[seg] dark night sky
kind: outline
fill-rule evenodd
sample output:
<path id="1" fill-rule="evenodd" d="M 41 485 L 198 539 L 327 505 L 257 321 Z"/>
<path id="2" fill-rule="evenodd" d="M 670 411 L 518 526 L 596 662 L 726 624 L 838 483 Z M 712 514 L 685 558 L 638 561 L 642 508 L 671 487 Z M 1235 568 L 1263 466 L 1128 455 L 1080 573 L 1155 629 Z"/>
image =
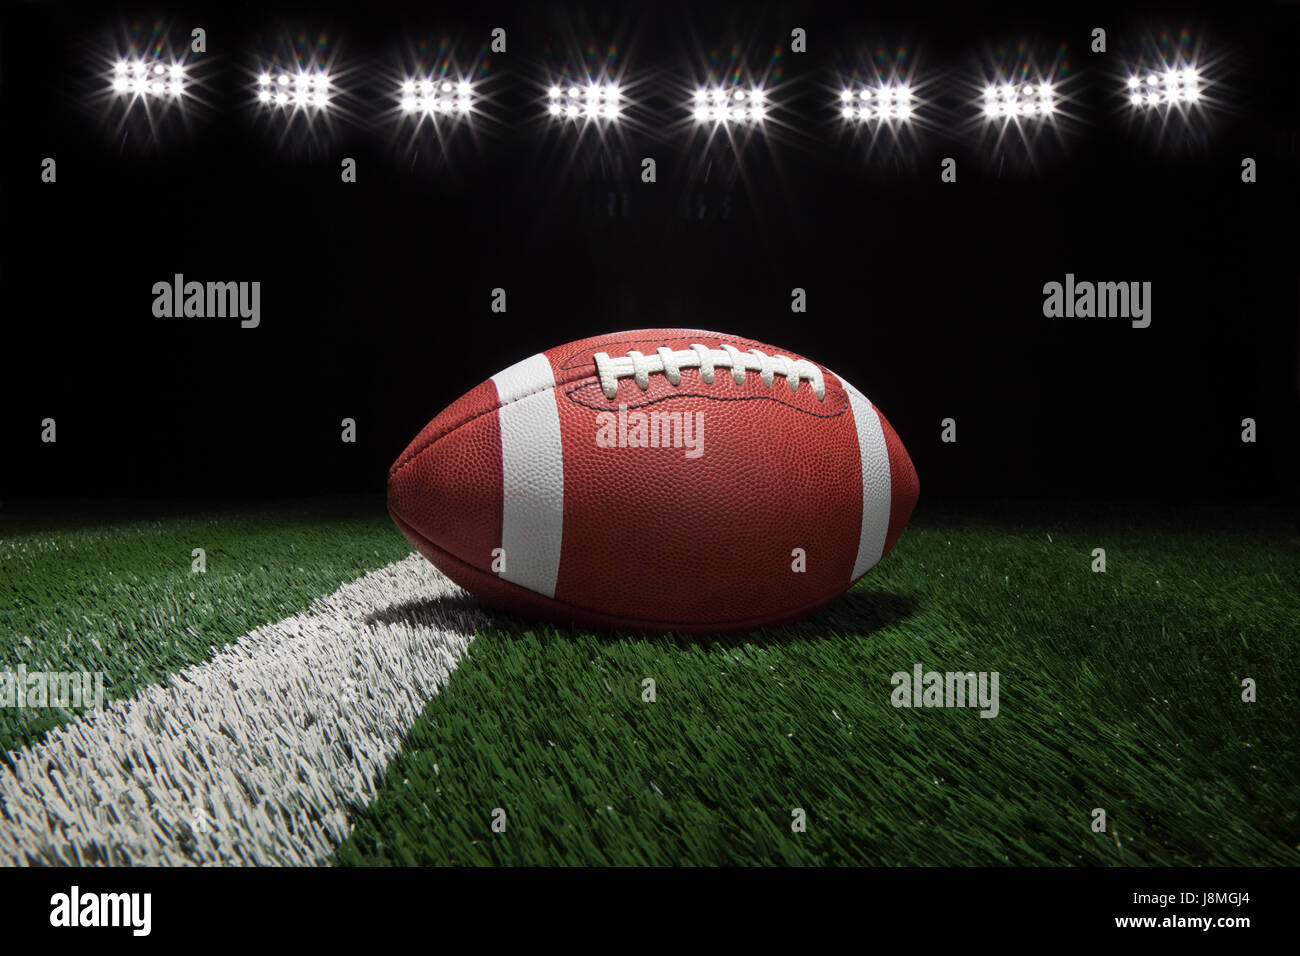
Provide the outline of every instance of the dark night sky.
<path id="1" fill-rule="evenodd" d="M 1234 4 L 1229 15 L 1048 7 L 992 15 L 936 9 L 879 14 L 807 4 L 744 8 L 674 3 L 609 8 L 532 4 L 331 13 L 224 3 L 163 12 L 166 35 L 180 44 L 194 24 L 208 28 L 209 52 L 195 68 L 202 103 L 146 121 L 105 95 L 105 70 L 137 21 L 149 33 L 159 12 L 25 2 L 6 8 L 0 105 L 6 131 L 0 209 L 8 239 L 0 268 L 4 323 L 3 496 L 295 494 L 382 489 L 388 464 L 428 418 L 469 388 L 520 357 L 583 336 L 638 326 L 694 326 L 736 333 L 803 354 L 840 372 L 880 405 L 908 446 L 927 494 L 1240 499 L 1296 493 L 1300 431 L 1296 209 L 1297 84 L 1288 55 L 1300 22 L 1298 6 Z M 299 33 L 326 36 L 341 90 L 331 126 L 277 123 L 248 102 L 256 57 Z M 1055 132 L 996 140 L 969 101 L 1002 45 L 1013 59 L 1020 45 L 1038 68 L 1055 65 L 1070 115 Z M 1134 122 L 1115 93 L 1126 62 L 1186 27 L 1217 106 L 1196 117 Z M 876 49 L 905 52 L 911 80 L 929 101 L 924 122 L 873 143 L 844 136 L 833 103 L 840 76 L 874 63 Z M 484 115 L 442 139 L 393 115 L 393 79 L 443 40 L 460 69 L 478 68 Z M 740 68 L 762 75 L 780 105 L 766 131 L 733 146 L 686 123 L 683 97 L 735 48 Z M 536 95 L 555 72 L 605 60 L 608 49 L 635 102 L 614 135 L 546 122 Z M 1153 282 L 1153 325 L 1044 319 L 1041 286 L 1070 272 L 1082 279 Z M 260 280 L 263 324 L 154 319 L 151 286 L 179 272 L 199 280 Z M 808 29 L 809 54 L 780 53 L 794 25 Z M 493 26 L 509 30 L 506 55 L 480 52 Z M 1089 53 L 1089 30 L 1108 27 L 1110 54 Z M 1259 183 L 1243 186 L 1238 169 L 1246 155 L 1259 161 Z M 341 417 L 358 419 L 358 445 L 338 442 Z M 941 418 L 958 419 L 958 445 L 939 443 Z M 809 313 L 790 314 L 790 288 L 807 288 Z M 58 445 L 40 444 L 40 419 L 57 418 Z M 1244 416 L 1259 420 L 1259 444 L 1238 441 Z M 58 160 L 58 184 L 38 181 L 44 156 Z M 342 157 L 358 160 L 358 183 L 339 182 Z M 940 183 L 941 158 L 958 160 L 958 183 Z M 658 183 L 638 179 L 643 156 L 657 159 Z M 509 293 L 507 314 L 489 311 L 491 289 Z"/>

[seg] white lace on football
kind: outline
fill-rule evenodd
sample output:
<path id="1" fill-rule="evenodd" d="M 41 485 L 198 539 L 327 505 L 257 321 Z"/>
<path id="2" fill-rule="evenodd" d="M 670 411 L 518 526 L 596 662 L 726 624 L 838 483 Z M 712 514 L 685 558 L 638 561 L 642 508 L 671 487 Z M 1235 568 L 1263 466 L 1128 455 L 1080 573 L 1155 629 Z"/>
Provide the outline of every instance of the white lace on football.
<path id="1" fill-rule="evenodd" d="M 692 344 L 688 350 L 674 351 L 666 347 L 659 347 L 655 355 L 648 356 L 639 351 L 629 350 L 626 356 L 614 358 L 603 352 L 595 353 L 594 358 L 602 389 L 608 399 L 616 398 L 619 378 L 632 377 L 643 392 L 649 388 L 649 375 L 663 373 L 674 387 L 681 383 L 680 369 L 698 367 L 703 384 L 713 384 L 715 367 L 729 369 L 736 384 L 743 385 L 748 371 L 757 371 L 766 387 L 771 387 L 776 375 L 784 376 L 791 392 L 797 392 L 801 380 L 808 380 L 817 399 L 824 402 L 825 386 L 822 372 L 815 364 L 803 359 L 795 360 L 780 354 L 769 356 L 757 349 L 742 352 L 733 346 L 724 344 L 715 350 L 699 344 Z"/>

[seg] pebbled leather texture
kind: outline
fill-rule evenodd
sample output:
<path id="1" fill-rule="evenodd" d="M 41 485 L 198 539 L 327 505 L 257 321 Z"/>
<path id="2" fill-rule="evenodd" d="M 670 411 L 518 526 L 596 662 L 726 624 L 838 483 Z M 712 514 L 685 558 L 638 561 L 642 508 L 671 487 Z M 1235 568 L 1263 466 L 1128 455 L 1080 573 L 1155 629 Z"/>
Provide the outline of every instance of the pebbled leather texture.
<path id="1" fill-rule="evenodd" d="M 780 374 L 768 385 L 751 369 L 739 385 L 728 368 L 718 366 L 709 384 L 698 369 L 682 368 L 677 386 L 663 373 L 651 374 L 644 390 L 630 377 L 619 379 L 615 398 L 607 398 L 596 375 L 595 354 L 622 356 L 634 349 L 652 357 L 660 346 L 680 351 L 696 344 L 803 357 L 740 337 L 699 330 L 661 329 L 622 332 L 573 342 L 547 351 L 553 397 L 535 391 L 504 408 L 492 379 L 473 389 L 430 422 L 394 463 L 388 480 L 389 512 L 413 544 L 447 575 L 488 603 L 528 616 L 605 628 L 699 632 L 749 630 L 798 618 L 833 599 L 895 544 L 915 504 L 920 486 L 902 443 L 879 411 L 874 443 L 861 445 L 853 402 L 838 378 L 822 366 L 826 393 L 820 402 L 808 380 L 792 391 Z M 620 416 L 635 431 L 634 411 L 666 423 L 665 447 L 604 447 L 597 436 L 618 437 Z M 702 425 L 702 447 L 693 457 L 675 415 Z M 545 362 L 525 359 L 529 374 L 546 376 Z M 802 549 L 805 571 L 794 571 L 795 549 Z M 504 570 L 492 563 L 505 540 Z M 864 468 L 873 480 L 864 498 Z M 515 405 L 531 401 L 540 412 Z"/>

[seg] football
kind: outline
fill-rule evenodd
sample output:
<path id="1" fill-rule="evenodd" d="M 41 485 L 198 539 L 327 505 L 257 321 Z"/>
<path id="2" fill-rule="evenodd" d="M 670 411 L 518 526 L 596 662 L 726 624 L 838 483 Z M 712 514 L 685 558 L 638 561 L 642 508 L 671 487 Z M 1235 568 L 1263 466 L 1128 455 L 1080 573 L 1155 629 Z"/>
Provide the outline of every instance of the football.
<path id="1" fill-rule="evenodd" d="M 884 557 L 897 541 L 917 502 L 919 483 L 906 449 L 882 414 L 855 387 L 813 361 L 737 336 L 684 328 L 623 331 L 573 342 L 525 359 L 491 377 L 439 413 L 402 452 L 388 473 L 389 514 L 413 545 L 448 577 L 487 604 L 527 617 L 606 629 L 708 633 L 746 631 L 793 621 L 831 602 Z"/>

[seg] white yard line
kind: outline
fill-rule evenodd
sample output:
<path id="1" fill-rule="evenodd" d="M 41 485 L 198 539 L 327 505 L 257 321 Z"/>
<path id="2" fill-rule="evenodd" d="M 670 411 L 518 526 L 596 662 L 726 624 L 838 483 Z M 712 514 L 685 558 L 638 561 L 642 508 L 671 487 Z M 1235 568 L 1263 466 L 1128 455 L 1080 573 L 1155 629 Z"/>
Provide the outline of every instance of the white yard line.
<path id="1" fill-rule="evenodd" d="M 311 864 L 325 860 L 349 834 L 348 808 L 369 803 L 382 774 L 425 704 L 449 679 L 471 640 L 478 617 L 461 592 L 418 553 L 346 584 L 298 615 L 254 630 L 203 663 L 51 731 L 16 754 L 14 771 L 0 768 L 0 864 Z"/>

